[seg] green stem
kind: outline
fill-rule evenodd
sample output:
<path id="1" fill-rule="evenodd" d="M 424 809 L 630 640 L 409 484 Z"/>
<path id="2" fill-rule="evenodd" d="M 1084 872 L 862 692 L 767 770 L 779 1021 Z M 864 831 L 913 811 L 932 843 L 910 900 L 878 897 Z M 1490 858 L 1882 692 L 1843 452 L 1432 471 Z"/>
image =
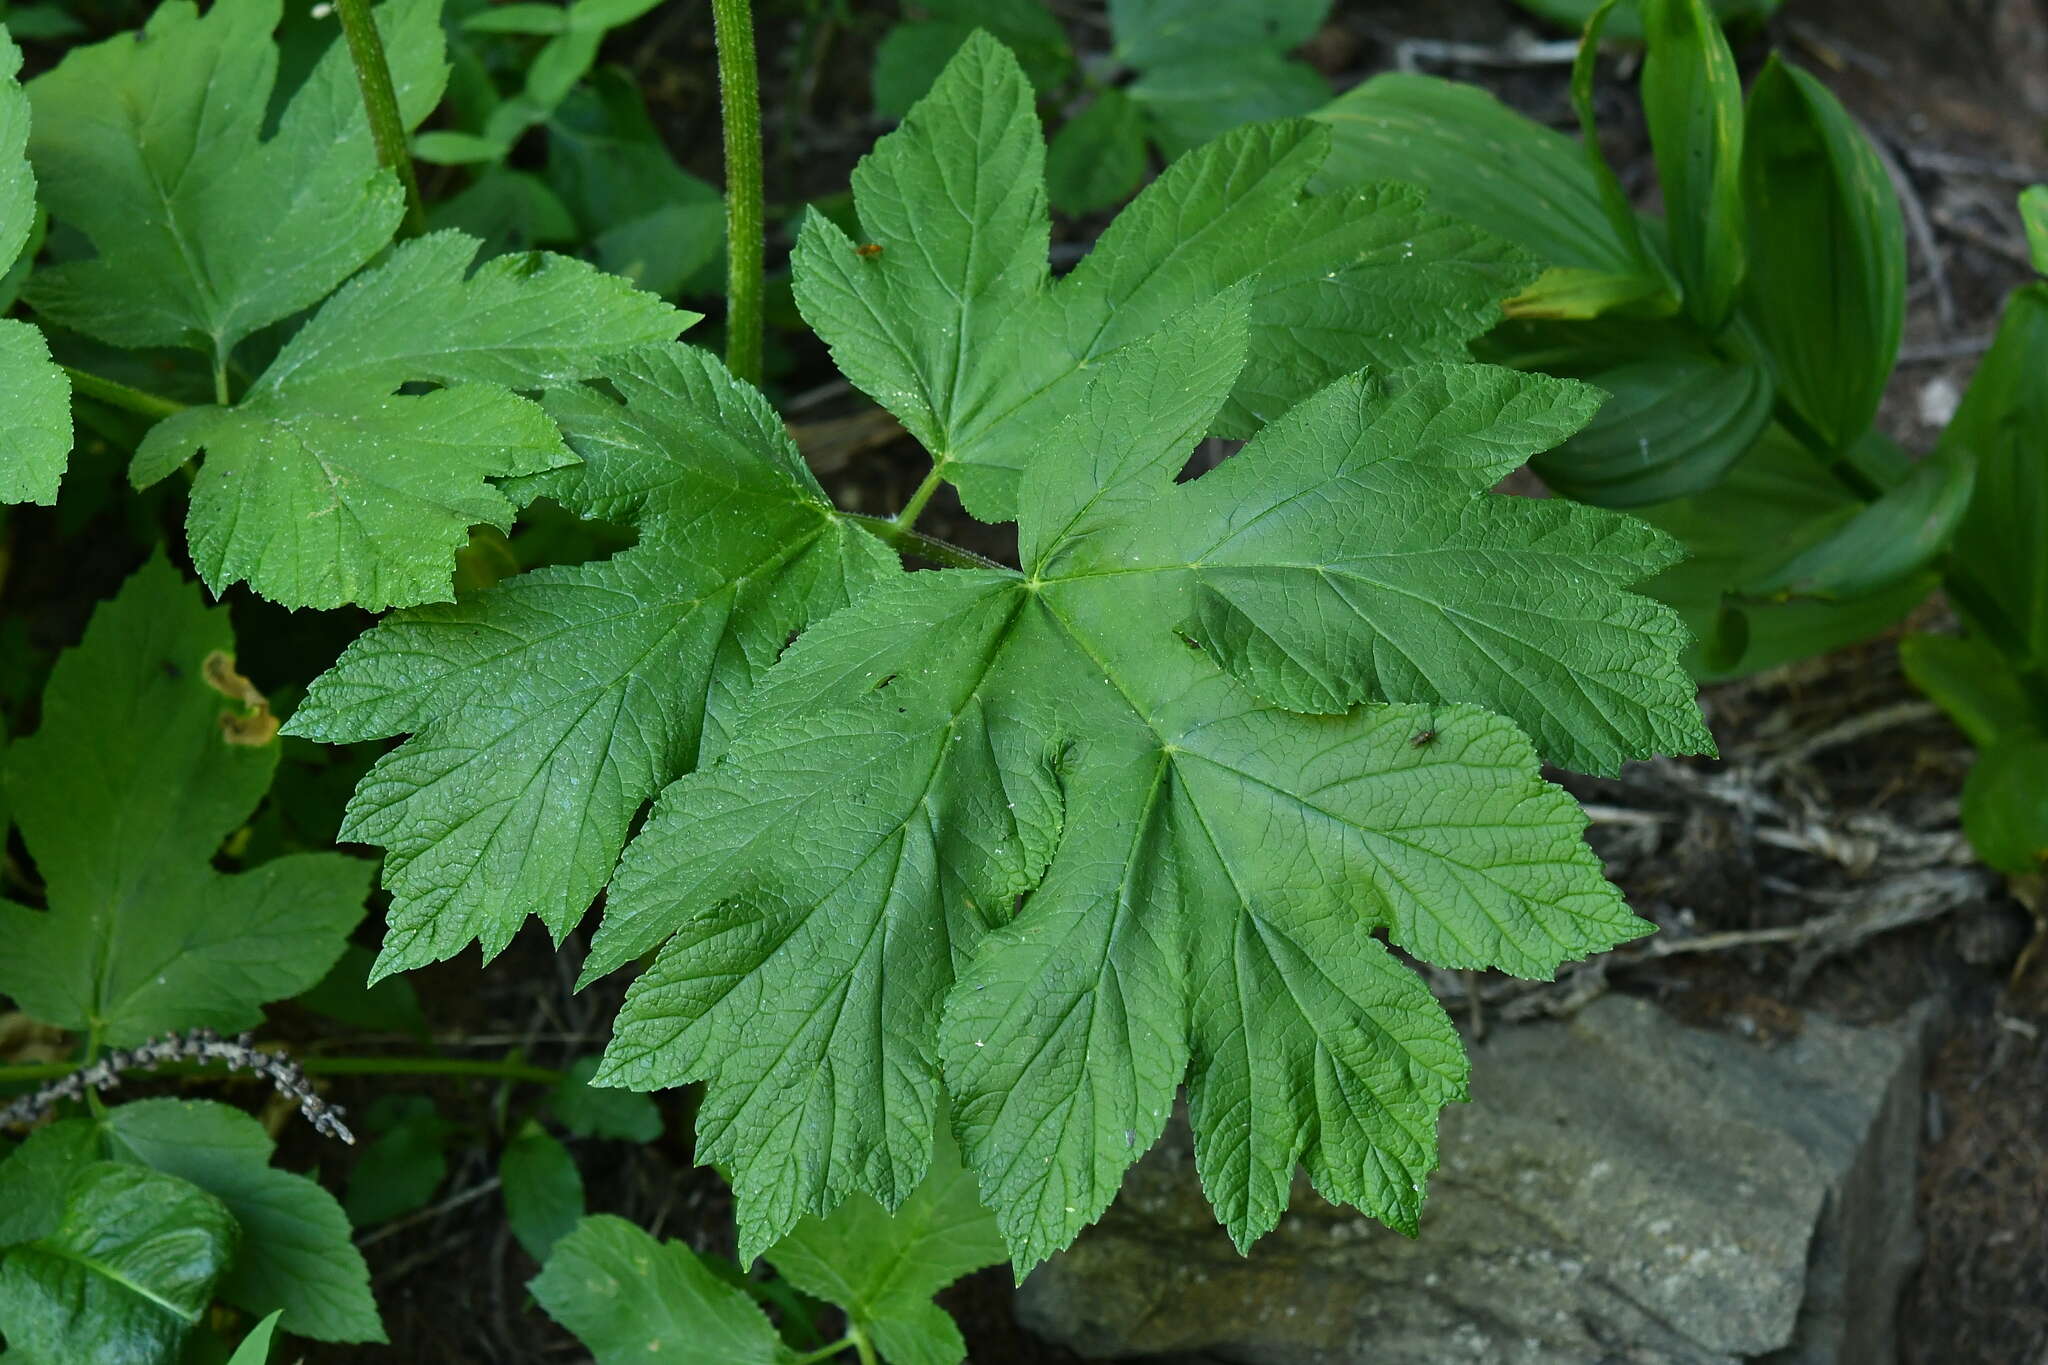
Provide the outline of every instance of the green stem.
<path id="1" fill-rule="evenodd" d="M 144 416 L 160 420 L 185 410 L 185 404 L 71 367 L 65 366 L 64 370 L 75 393 L 113 407 Z"/>
<path id="2" fill-rule="evenodd" d="M 858 1349 L 858 1339 L 850 1332 L 848 1335 L 828 1345 L 798 1357 L 793 1361 L 791 1365 L 811 1365 L 830 1360 L 849 1349 Z"/>
<path id="3" fill-rule="evenodd" d="M 912 527 L 939 487 L 942 482 L 941 468 L 936 462 L 894 519 L 895 524 L 907 531 Z"/>
<path id="4" fill-rule="evenodd" d="M 912 530 L 895 520 L 855 513 L 839 512 L 841 518 L 855 524 L 900 552 L 910 554 L 945 567 L 1006 570 L 1005 565 L 944 541 Z"/>
<path id="5" fill-rule="evenodd" d="M 409 155 L 405 129 L 380 36 L 370 12 L 369 0 L 337 0 L 338 11 L 380 164 L 396 173 L 404 189 L 407 206 L 405 230 L 409 236 L 425 231 L 424 209 L 414 169 Z"/>
<path id="6" fill-rule="evenodd" d="M 748 383 L 759 384 L 762 368 L 764 294 L 764 204 L 761 121 L 758 76 L 749 0 L 712 0 L 720 85 L 724 140 L 728 272 L 727 365 L 735 376 Z"/>
<path id="7" fill-rule="evenodd" d="M 868 1339 L 865 1332 L 856 1324 L 850 1322 L 848 1326 L 848 1336 L 852 1342 L 862 1365 L 879 1365 L 877 1354 Z"/>
<path id="8" fill-rule="evenodd" d="M 441 1075 L 487 1077 L 554 1085 L 563 1081 L 564 1072 L 517 1062 L 434 1058 L 327 1057 L 311 1056 L 296 1058 L 308 1075 Z M 99 1049 L 94 1043 L 86 1061 L 0 1065 L 0 1084 L 35 1083 L 56 1079 L 91 1063 Z M 219 1067 L 189 1062 L 164 1062 L 156 1068 L 157 1074 L 187 1076 L 230 1075 Z"/>

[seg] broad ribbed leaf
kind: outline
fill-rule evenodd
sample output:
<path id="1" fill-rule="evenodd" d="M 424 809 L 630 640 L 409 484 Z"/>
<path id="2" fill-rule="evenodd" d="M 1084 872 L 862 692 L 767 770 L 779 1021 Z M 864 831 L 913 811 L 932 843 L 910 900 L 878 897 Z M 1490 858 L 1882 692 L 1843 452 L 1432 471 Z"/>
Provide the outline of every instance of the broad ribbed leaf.
<path id="1" fill-rule="evenodd" d="M 1315 124 L 1295 122 L 1243 128 L 1179 160 L 1122 213 L 1079 266 L 1056 284 L 1049 280 L 1043 156 L 1029 85 L 1005 50 L 984 35 L 968 43 L 899 131 L 882 140 L 853 176 L 863 240 L 857 243 L 818 214 L 808 218 L 797 249 L 797 301 L 850 380 L 893 412 L 928 449 L 976 516 L 995 521 L 1015 516 L 1017 480 L 1109 353 L 1152 334 L 1189 304 L 1252 280 L 1252 348 L 1236 389 L 1212 425 L 1217 435 L 1243 436 L 1337 375 L 1359 368 L 1463 357 L 1465 343 L 1496 320 L 1499 301 L 1534 274 L 1518 250 L 1425 208 L 1414 190 L 1382 185 L 1311 197 L 1302 191 L 1325 157 L 1330 135 Z"/>
<path id="2" fill-rule="evenodd" d="M 1906 262 L 1902 211 L 1884 166 L 1851 116 L 1819 80 L 1773 57 L 1750 89 L 1740 173 L 1751 242 L 1745 309 L 1773 355 L 1782 401 L 1821 441 L 1837 451 L 1845 450 L 1871 426 L 1896 356 L 1903 327 Z"/>
<path id="3" fill-rule="evenodd" d="M 217 593 L 238 580 L 284 605 L 330 607 L 351 603 L 374 609 L 449 598 L 453 555 L 477 523 L 507 529 L 519 505 L 491 480 L 541 471 L 574 462 L 554 424 L 537 403 L 511 392 L 597 376 L 620 353 L 638 343 L 665 340 L 692 319 L 619 280 L 561 256 L 500 257 L 469 270 L 479 243 L 448 231 L 409 242 L 333 296 L 290 341 L 236 406 L 188 409 L 149 431 L 130 471 L 137 486 L 153 484 L 203 449 L 208 457 L 194 485 L 186 525 L 195 565 Z M 424 394 L 400 394 L 401 386 L 424 381 L 445 386 Z"/>
<path id="4" fill-rule="evenodd" d="M 1588 424 L 1557 447 L 1531 461 L 1548 486 L 1578 501 L 1614 508 L 1646 507 L 1713 489 L 1754 445 L 1770 424 L 1775 392 L 1769 368 L 1760 359 L 1727 354 L 1685 319 L 1633 320 L 1613 318 L 1586 322 L 1508 321 L 1476 347 L 1482 359 L 1581 380 L 1609 395 Z"/>
<path id="5" fill-rule="evenodd" d="M 1584 818 L 1540 777 L 1527 738 L 1468 699 L 1508 705 L 1538 728 L 1588 727 L 1558 745 L 1576 758 L 1707 742 L 1672 654 L 1683 640 L 1667 613 L 1620 588 L 1669 558 L 1668 541 L 1614 514 L 1487 495 L 1500 469 L 1582 421 L 1588 399 L 1572 384 L 1478 367 L 1426 369 L 1396 385 L 1346 379 L 1274 423 L 1223 468 L 1183 486 L 1173 476 L 1236 383 L 1247 331 L 1240 289 L 1106 361 L 1020 489 L 1023 571 L 918 572 L 806 632 L 762 681 L 723 760 L 673 785 L 624 859 L 588 969 L 605 971 L 673 935 L 631 989 L 600 1079 L 641 1089 L 707 1079 L 699 1150 L 732 1171 L 746 1255 L 856 1192 L 893 1205 L 924 1175 L 943 1064 L 956 1130 L 1021 1270 L 1063 1245 L 1113 1197 L 1127 1165 L 1155 1139 L 1192 1058 L 1217 1206 L 1244 1242 L 1270 1226 L 1297 1160 L 1307 1160 L 1328 1193 L 1410 1228 L 1434 1157 L 1432 1114 L 1463 1087 L 1456 1039 L 1437 1007 L 1370 941 L 1374 931 L 1430 962 L 1538 975 L 1642 931 L 1577 838 Z M 1362 658 L 1419 702 L 1298 715 L 1256 695 L 1328 683 L 1335 711 L 1359 696 L 1341 670 Z M 1234 634 L 1222 651 L 1190 645 L 1209 601 L 1230 605 L 1274 650 Z M 1540 632 L 1510 585 L 1525 573 L 1550 613 Z M 1514 658 L 1522 697 L 1485 682 L 1496 658 Z M 1253 1144 L 1234 1133 L 1253 1098 L 1270 1109 Z M 1235 998 L 1242 1039 L 1198 1006 Z M 1309 1030 L 1325 1037 L 1337 1070 L 1322 1084 Z"/>
<path id="6" fill-rule="evenodd" d="M 1687 313 L 1710 333 L 1726 323 L 1746 267 L 1740 168 L 1743 137 L 1742 89 L 1730 46 L 1705 0 L 1643 0 L 1642 11 L 1648 42 L 1642 77 L 1642 99 L 1656 157 L 1674 266 L 1683 285 Z"/>
<path id="7" fill-rule="evenodd" d="M 293 854 L 229 875 L 210 864 L 223 839 L 245 821 L 269 786 L 280 746 L 214 685 L 232 673 L 234 643 L 225 607 L 205 607 L 201 592 L 158 557 L 95 613 L 82 644 L 60 658 L 44 694 L 41 729 L 8 748 L 5 771 L 8 800 L 48 894 L 44 912 L 0 900 L 0 989 L 33 1017 L 125 1047 L 161 1031 L 207 1026 L 231 1032 L 258 1021 L 261 1006 L 317 983 L 342 950 L 346 934 L 362 915 L 371 867 L 338 853 Z"/>
<path id="8" fill-rule="evenodd" d="M 1635 233 L 1620 231 L 1603 202 L 1602 178 L 1582 144 L 1511 109 L 1477 86 L 1420 75 L 1393 73 L 1375 77 L 1335 100 L 1315 116 L 1334 130 L 1334 146 L 1314 185 L 1334 191 L 1382 179 L 1403 181 L 1425 187 L 1435 208 L 1527 249 L 1548 271 L 1512 308 L 1539 316 L 1587 316 L 1662 293 L 1665 279 L 1643 257 Z"/>
<path id="9" fill-rule="evenodd" d="M 365 777 L 350 805 L 342 837 L 387 848 L 384 880 L 394 899 L 377 977 L 452 956 L 474 939 L 494 956 L 532 913 L 558 938 L 578 921 L 612 871 L 634 816 L 669 781 L 721 747 L 735 702 L 796 632 L 894 568 L 894 558 L 868 535 L 837 518 L 767 403 L 702 352 L 676 345 L 642 350 L 608 369 L 623 405 L 592 388 L 561 388 L 548 404 L 583 463 L 523 484 L 520 495 L 549 495 L 578 513 L 635 523 L 640 542 L 609 561 L 528 572 L 454 603 L 395 614 L 362 637 L 313 686 L 288 731 L 333 742 L 411 735 Z"/>

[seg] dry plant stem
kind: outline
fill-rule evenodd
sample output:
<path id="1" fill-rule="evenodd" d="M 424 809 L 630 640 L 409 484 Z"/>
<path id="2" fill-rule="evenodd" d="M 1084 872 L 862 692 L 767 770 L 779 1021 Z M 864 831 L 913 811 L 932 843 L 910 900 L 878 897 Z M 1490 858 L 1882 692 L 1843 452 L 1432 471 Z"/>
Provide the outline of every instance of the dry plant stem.
<path id="1" fill-rule="evenodd" d="M 369 0 L 337 0 L 337 8 L 380 164 L 398 174 L 407 202 L 405 233 L 413 236 L 425 230 L 423 203 L 410 157 L 404 128 L 382 43 L 370 11 Z"/>
<path id="2" fill-rule="evenodd" d="M 101 1092 L 120 1084 L 122 1071 L 138 1068 L 154 1071 L 166 1063 L 223 1063 L 228 1070 L 246 1069 L 268 1079 L 279 1092 L 297 1101 L 303 1116 L 321 1133 L 352 1145 L 355 1137 L 341 1119 L 342 1109 L 325 1101 L 313 1089 L 304 1069 L 292 1059 L 256 1048 L 253 1035 L 245 1033 L 233 1040 L 222 1040 L 214 1030 L 201 1028 L 147 1040 L 131 1049 L 111 1049 L 85 1067 L 73 1069 L 0 1110 L 0 1126 L 26 1126 L 63 1098 L 85 1098 L 92 1104 Z M 9 1068 L 17 1075 L 40 1068 Z"/>
<path id="3" fill-rule="evenodd" d="M 479 1077 L 553 1085 L 562 1082 L 563 1072 L 517 1062 L 430 1058 L 335 1057 L 298 1060 L 255 1046 L 252 1034 L 227 1042 L 210 1030 L 201 1029 L 149 1040 L 133 1049 L 113 1049 L 83 1068 L 61 1063 L 0 1067 L 0 1081 L 30 1081 L 51 1078 L 37 1090 L 0 1109 L 0 1127 L 29 1125 L 61 1099 L 88 1098 L 120 1084 L 122 1071 L 137 1069 L 187 1075 L 205 1074 L 208 1062 L 224 1062 L 228 1070 L 249 1070 L 270 1080 L 279 1091 L 297 1100 L 305 1117 L 321 1132 L 353 1144 L 353 1135 L 340 1120 L 341 1108 L 327 1103 L 311 1090 L 308 1075 L 443 1075 Z"/>
<path id="4" fill-rule="evenodd" d="M 726 170 L 726 209 L 728 265 L 727 366 L 738 379 L 750 384 L 760 383 L 762 363 L 764 282 L 764 217 L 761 120 L 757 69 L 749 0 L 712 0 L 718 61 Z"/>

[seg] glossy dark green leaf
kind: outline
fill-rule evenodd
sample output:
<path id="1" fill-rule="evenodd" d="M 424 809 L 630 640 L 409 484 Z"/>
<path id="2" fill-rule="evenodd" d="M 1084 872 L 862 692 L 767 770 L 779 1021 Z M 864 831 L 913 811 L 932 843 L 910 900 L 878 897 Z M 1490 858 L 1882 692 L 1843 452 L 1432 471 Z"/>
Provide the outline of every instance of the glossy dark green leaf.
<path id="1" fill-rule="evenodd" d="M 1582 323 L 1508 322 L 1477 347 L 1483 358 L 1586 381 L 1610 395 L 1587 427 L 1531 463 L 1552 488 L 1577 500 L 1604 506 L 1635 508 L 1701 493 L 1715 486 L 1769 427 L 1774 391 L 1768 371 L 1760 363 L 1715 349 L 1691 324 L 1681 319 L 1649 321 L 1605 319 Z"/>
<path id="2" fill-rule="evenodd" d="M 1961 814 L 1964 829 L 1980 859 L 1992 867 L 2012 875 L 2039 873 L 2048 859 L 2048 784 L 2042 777 L 2048 770 L 2048 738 L 2037 732 L 2022 732 L 2002 737 L 1982 751 L 1964 786 Z"/>
<path id="3" fill-rule="evenodd" d="M 545 1263 L 554 1245 L 572 1231 L 585 1209 L 584 1187 L 573 1157 L 561 1143 L 529 1119 L 507 1145 L 500 1159 L 499 1171 L 508 1224 L 519 1243 L 537 1263 Z"/>
<path id="4" fill-rule="evenodd" d="M 72 1177 L 59 1225 L 38 1240 L 9 1250 L 0 1262 L 0 1335 L 9 1345 L 9 1357 L 36 1365 L 159 1365 L 175 1360 L 179 1347 L 210 1301 L 213 1285 L 233 1255 L 237 1239 L 236 1223 L 218 1200 L 177 1177 L 115 1162 L 99 1162 L 84 1167 Z"/>
<path id="5" fill-rule="evenodd" d="M 2009 660 L 1979 636 L 1913 634 L 1900 641 L 1900 661 L 1909 679 L 1954 720 L 1979 750 L 1989 750 L 2004 736 L 2048 727 L 2048 711 L 2031 702 Z"/>
<path id="6" fill-rule="evenodd" d="M 1746 265 L 1740 172 L 1744 120 L 1741 84 L 1727 40 L 1703 0 L 1640 0 L 1648 46 L 1641 79 L 1641 92 L 1663 194 L 1671 248 L 1688 315 L 1709 332 L 1723 326 L 1737 295 Z"/>
<path id="7" fill-rule="evenodd" d="M 68 1119 L 37 1127 L 0 1164 L 0 1248 L 36 1240 L 54 1231 L 63 1217 L 66 1193 L 75 1174 L 102 1156 L 92 1122 L 84 1119 Z"/>
<path id="8" fill-rule="evenodd" d="M 363 1258 L 351 1240 L 351 1227 L 335 1198 L 311 1178 L 270 1165 L 274 1143 L 259 1121 L 236 1109 L 215 1102 L 150 1099 L 113 1107 L 99 1123 L 106 1154 L 184 1179 L 221 1201 L 240 1229 L 240 1245 L 215 1290 L 218 1298 L 254 1313 L 284 1311 L 286 1329 L 296 1335 L 326 1341 L 383 1342 L 385 1338 Z"/>
<path id="9" fill-rule="evenodd" d="M 1870 426 L 1896 356 L 1902 328 L 1906 261 L 1901 211 L 1884 167 L 1857 124 L 1819 80 L 1773 56 L 1751 90 L 1742 158 L 1742 186 L 1749 224 L 1749 269 L 1744 303 L 1775 361 L 1782 403 L 1827 446 L 1844 450 Z"/>
<path id="10" fill-rule="evenodd" d="M 1112 89 L 1102 92 L 1082 113 L 1065 124 L 1049 143 L 1046 165 L 1048 194 L 1053 207 L 1067 214 L 1087 214 L 1116 205 L 1135 191 L 1146 170 L 1145 128 L 1139 109 L 1121 89 Z"/>
<path id="11" fill-rule="evenodd" d="M 1951 594 L 1959 608 L 1999 646 L 2036 665 L 2048 663 L 2048 284 L 2036 283 L 2011 296 L 1993 346 L 1984 357 L 1939 445 L 1942 452 L 1974 455 L 1978 472 L 1977 493 L 1964 519 L 1954 550 Z"/>

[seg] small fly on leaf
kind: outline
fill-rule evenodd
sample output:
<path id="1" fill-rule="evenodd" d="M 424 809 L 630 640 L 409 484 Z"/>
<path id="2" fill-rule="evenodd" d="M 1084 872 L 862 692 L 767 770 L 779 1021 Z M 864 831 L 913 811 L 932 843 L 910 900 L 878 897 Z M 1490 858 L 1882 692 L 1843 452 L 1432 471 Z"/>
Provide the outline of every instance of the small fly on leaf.
<path id="1" fill-rule="evenodd" d="M 1412 737 L 1410 743 L 1412 747 L 1420 748 L 1428 745 L 1435 740 L 1438 732 L 1434 729 L 1426 729 L 1419 732 Z"/>
<path id="2" fill-rule="evenodd" d="M 874 243 L 869 243 L 857 247 L 857 255 L 863 258 L 872 260 L 881 256 L 884 249 L 882 245 Z"/>

